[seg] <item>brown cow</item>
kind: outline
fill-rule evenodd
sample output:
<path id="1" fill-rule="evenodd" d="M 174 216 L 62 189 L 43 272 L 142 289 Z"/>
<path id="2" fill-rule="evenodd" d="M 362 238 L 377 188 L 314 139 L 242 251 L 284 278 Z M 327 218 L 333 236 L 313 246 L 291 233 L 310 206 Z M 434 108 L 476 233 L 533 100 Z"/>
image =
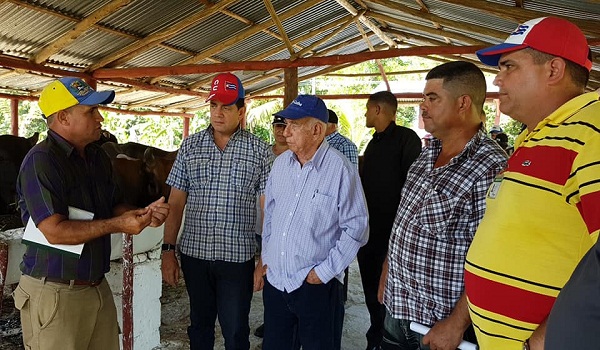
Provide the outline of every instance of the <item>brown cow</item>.
<path id="1" fill-rule="evenodd" d="M 111 142 L 106 142 L 101 146 L 111 158 L 116 181 L 123 194 L 125 203 L 140 206 L 144 206 L 163 196 L 167 199 L 171 188 L 165 182 L 168 175 L 174 162 L 177 152 L 169 152 L 153 147 L 131 142 L 123 144 L 118 144 Z"/>

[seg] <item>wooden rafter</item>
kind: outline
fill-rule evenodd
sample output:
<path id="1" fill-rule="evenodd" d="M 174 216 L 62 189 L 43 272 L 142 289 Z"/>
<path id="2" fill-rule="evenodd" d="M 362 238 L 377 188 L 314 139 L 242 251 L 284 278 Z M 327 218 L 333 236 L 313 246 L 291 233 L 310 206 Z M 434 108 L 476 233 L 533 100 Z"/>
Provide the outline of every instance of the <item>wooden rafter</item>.
<path id="1" fill-rule="evenodd" d="M 355 22 L 357 28 L 361 34 L 361 35 L 363 39 L 367 44 L 371 52 L 375 51 L 375 50 L 372 44 L 366 34 L 366 33 L 362 27 L 361 23 L 358 21 Z M 381 63 L 379 59 L 375 60 L 379 70 L 382 78 L 386 85 L 387 89 L 387 91 L 391 91 L 391 88 L 384 69 L 382 64 Z"/>
<path id="2" fill-rule="evenodd" d="M 110 64 L 118 64 L 124 58 L 134 57 L 157 45 L 157 44 L 170 38 L 177 34 L 184 29 L 196 23 L 229 6 L 233 3 L 240 0 L 223 0 L 197 13 L 186 18 L 174 25 L 166 29 L 150 35 L 118 51 L 107 56 L 88 68 L 89 72 Z"/>
<path id="3" fill-rule="evenodd" d="M 334 0 L 354 16 L 358 16 L 358 19 L 368 28 L 380 38 L 380 39 L 391 47 L 396 47 L 396 43 L 390 38 L 376 25 L 368 18 L 363 14 L 358 12 L 356 8 L 346 0 Z"/>
<path id="4" fill-rule="evenodd" d="M 342 24 L 335 30 L 331 33 L 320 39 L 308 46 L 303 49 L 299 52 L 297 54 L 298 57 L 302 57 L 305 54 L 310 51 L 314 48 L 319 46 L 324 43 L 330 40 L 336 36 L 342 31 L 346 28 L 352 23 L 354 19 L 350 16 L 346 21 L 346 22 Z"/>
<path id="5" fill-rule="evenodd" d="M 354 73 L 350 74 L 342 73 L 329 73 L 324 75 L 334 77 L 373 77 L 378 76 L 381 74 L 379 73 Z M 396 71 L 392 72 L 386 72 L 386 75 L 392 76 L 393 75 L 406 75 L 421 74 L 429 72 L 429 69 L 419 69 L 417 70 Z"/>
<path id="6" fill-rule="evenodd" d="M 211 48 L 192 57 L 180 63 L 180 65 L 183 65 L 196 63 L 221 51 L 240 41 L 257 33 L 273 25 L 271 21 L 266 21 L 266 22 L 243 31 Z M 279 15 L 280 20 L 283 21 L 309 9 L 309 8 L 324 0 L 309 0 L 294 8 Z"/>
<path id="7" fill-rule="evenodd" d="M 474 44 L 485 43 L 477 39 L 473 38 L 466 35 L 452 32 L 445 31 L 440 29 L 434 29 L 434 28 L 413 23 L 383 14 L 371 12 L 369 12 L 368 16 L 387 21 L 389 23 L 394 24 L 403 28 L 407 28 L 434 35 L 443 37 L 447 37 L 461 42 L 470 44 Z M 504 37 L 506 36 L 504 33 Z"/>
<path id="8" fill-rule="evenodd" d="M 257 24 L 244 17 L 234 13 L 234 12 L 227 10 L 221 10 L 220 12 L 245 24 L 249 26 L 253 26 Z M 279 40 L 284 41 L 284 38 L 280 35 L 268 29 L 264 29 L 261 31 Z M 300 50 L 303 48 L 297 44 L 292 44 L 295 50 L 296 49 Z"/>
<path id="9" fill-rule="evenodd" d="M 503 5 L 487 1 L 473 0 L 442 0 L 445 2 L 463 6 L 481 11 L 518 23 L 522 23 L 534 18 L 541 17 L 545 17 L 549 15 L 548 13 L 521 8 Z M 600 24 L 599 17 L 596 15 L 596 20 L 584 19 L 586 20 L 554 14 L 552 16 L 564 18 L 575 24 L 587 35 L 600 36 Z M 504 38 L 508 36 L 509 33 L 504 33 Z M 375 0 L 376 3 L 382 0 Z"/>
<path id="10" fill-rule="evenodd" d="M 280 20 L 275 9 L 272 4 L 270 0 L 263 0 L 266 8 L 270 15 L 272 20 L 276 25 L 283 39 L 283 41 L 287 48 L 291 58 L 294 59 L 296 55 L 294 48 L 289 39 L 281 21 Z"/>
<path id="11" fill-rule="evenodd" d="M 481 26 L 471 24 L 464 22 L 454 21 L 432 14 L 413 9 L 399 3 L 388 0 L 370 0 L 373 2 L 383 6 L 388 7 L 392 10 L 407 14 L 419 18 L 438 23 L 443 26 L 452 28 L 469 33 L 476 33 L 499 39 L 506 39 L 507 33 Z M 451 33 L 444 31 L 445 34 L 438 33 L 437 35 L 447 35 Z M 390 16 L 384 16 L 387 18 L 394 18 Z M 486 0 L 485 4 L 489 4 Z M 402 22 L 411 23 L 406 21 Z"/>
<path id="12" fill-rule="evenodd" d="M 108 68 L 100 69 L 94 72 L 93 77 L 97 79 L 109 79 L 115 81 L 120 81 L 119 77 L 136 78 L 148 76 L 171 75 L 181 75 L 211 73 L 227 71 L 242 70 L 246 71 L 251 70 L 263 71 L 278 68 L 283 68 L 307 66 L 322 66 L 337 65 L 347 63 L 357 63 L 373 59 L 407 56 L 419 56 L 433 54 L 458 54 L 473 53 L 477 50 L 484 48 L 484 46 L 435 46 L 431 47 L 423 46 L 404 49 L 391 49 L 383 51 L 369 52 L 363 52 L 345 55 L 336 55 L 321 57 L 317 57 L 299 58 L 294 61 L 285 60 L 233 62 L 213 64 L 175 66 L 130 68 Z"/>
<path id="13" fill-rule="evenodd" d="M 292 40 L 292 44 L 296 44 L 304 41 L 311 38 L 320 33 L 331 29 L 340 25 L 346 21 L 351 16 L 348 16 L 331 23 L 315 30 L 314 31 L 310 31 L 306 34 Z M 248 58 L 248 60 L 253 61 L 260 61 L 275 54 L 285 50 L 285 46 L 281 45 L 274 48 L 256 56 Z M 196 89 L 201 87 L 209 83 L 212 78 L 207 78 L 195 82 L 187 87 L 190 89 Z"/>
<path id="14" fill-rule="evenodd" d="M 96 23 L 127 5 L 132 1 L 130 0 L 113 0 L 92 13 L 87 17 L 78 22 L 73 28 L 58 38 L 54 40 L 33 57 L 33 62 L 38 63 L 38 64 L 46 61 L 50 57 L 64 48 L 74 41 L 81 35 L 86 32 L 89 28 L 93 27 Z"/>
<path id="15" fill-rule="evenodd" d="M 17 0 L 3 0 L 8 1 L 22 7 L 28 8 L 33 10 L 51 15 L 58 18 L 77 23 L 81 19 L 72 17 L 52 9 Z M 135 41 L 143 39 L 142 37 L 128 33 L 103 25 L 100 23 L 95 23 L 92 27 L 101 31 L 122 37 L 131 39 Z M 178 48 L 162 43 L 161 43 L 156 46 L 185 55 L 192 55 L 192 52 Z M 215 63 L 220 63 L 220 61 L 209 58 L 211 60 Z"/>

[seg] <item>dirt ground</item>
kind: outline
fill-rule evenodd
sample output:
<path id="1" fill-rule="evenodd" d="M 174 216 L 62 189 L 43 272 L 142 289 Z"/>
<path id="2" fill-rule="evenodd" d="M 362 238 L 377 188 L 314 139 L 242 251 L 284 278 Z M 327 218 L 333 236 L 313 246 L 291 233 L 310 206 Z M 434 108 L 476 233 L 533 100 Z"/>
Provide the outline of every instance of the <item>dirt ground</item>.
<path id="1" fill-rule="evenodd" d="M 162 309 L 160 330 L 161 346 L 149 350 L 177 350 L 190 349 L 186 331 L 189 320 L 189 303 L 183 281 L 176 288 L 163 284 L 163 294 L 161 298 Z M 349 278 L 349 287 L 342 341 L 342 350 L 362 350 L 366 348 L 365 334 L 369 324 L 369 319 L 364 300 L 357 262 L 355 260 L 350 267 Z M 19 315 L 10 296 L 3 299 L 3 308 L 0 317 L 0 350 L 14 350 L 23 348 L 19 324 Z M 262 292 L 254 293 L 250 316 L 250 323 L 251 333 L 250 338 L 251 350 L 261 349 L 262 339 L 253 335 L 254 330 L 263 322 Z M 223 340 L 217 323 L 216 332 L 216 341 L 215 350 L 224 350 Z"/>

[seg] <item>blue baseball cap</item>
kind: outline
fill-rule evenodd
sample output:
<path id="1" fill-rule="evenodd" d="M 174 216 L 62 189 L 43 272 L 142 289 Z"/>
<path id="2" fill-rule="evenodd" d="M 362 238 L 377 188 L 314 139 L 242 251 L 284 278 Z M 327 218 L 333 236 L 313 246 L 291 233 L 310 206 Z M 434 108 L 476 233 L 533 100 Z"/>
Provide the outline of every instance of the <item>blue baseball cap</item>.
<path id="1" fill-rule="evenodd" d="M 115 91 L 110 90 L 102 91 L 96 91 L 80 78 L 72 77 L 63 77 L 48 84 L 42 91 L 38 101 L 40 109 L 46 118 L 57 112 L 79 104 L 82 105 L 92 106 L 102 104 L 110 104 L 114 99 L 115 95 Z"/>
<path id="2" fill-rule="evenodd" d="M 307 117 L 313 117 L 325 123 L 328 123 L 329 115 L 327 108 L 322 99 L 314 95 L 298 95 L 295 100 L 291 103 L 283 110 L 274 114 L 274 115 L 288 119 L 299 119 Z"/>

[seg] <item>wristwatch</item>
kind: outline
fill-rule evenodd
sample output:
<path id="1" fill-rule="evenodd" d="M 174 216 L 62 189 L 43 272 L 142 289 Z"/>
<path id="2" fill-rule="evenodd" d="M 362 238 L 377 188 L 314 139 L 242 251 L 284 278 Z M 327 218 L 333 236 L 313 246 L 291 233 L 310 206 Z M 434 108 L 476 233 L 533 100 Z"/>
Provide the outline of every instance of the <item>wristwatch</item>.
<path id="1" fill-rule="evenodd" d="M 525 350 L 530 350 L 529 341 L 529 339 L 527 339 L 523 342 L 522 347 L 523 345 L 522 349 Z"/>
<path id="2" fill-rule="evenodd" d="M 175 250 L 176 248 L 176 246 L 172 244 L 162 244 L 161 249 L 163 252 L 168 251 Z"/>

